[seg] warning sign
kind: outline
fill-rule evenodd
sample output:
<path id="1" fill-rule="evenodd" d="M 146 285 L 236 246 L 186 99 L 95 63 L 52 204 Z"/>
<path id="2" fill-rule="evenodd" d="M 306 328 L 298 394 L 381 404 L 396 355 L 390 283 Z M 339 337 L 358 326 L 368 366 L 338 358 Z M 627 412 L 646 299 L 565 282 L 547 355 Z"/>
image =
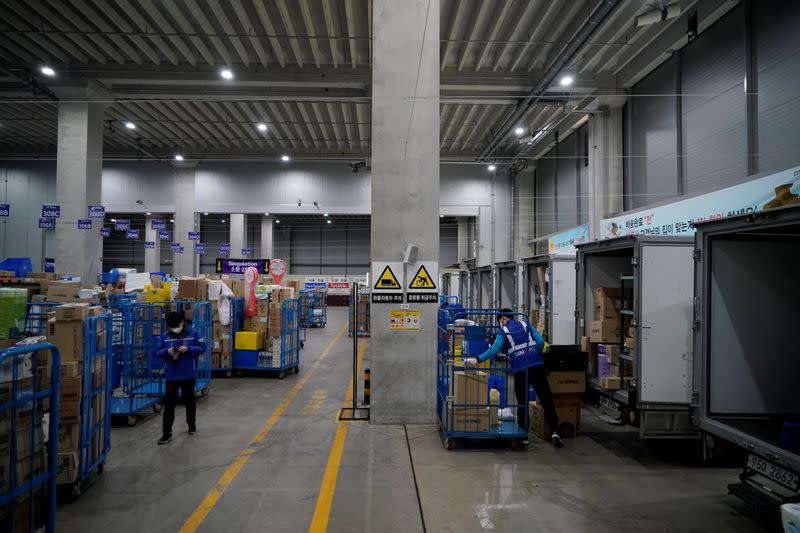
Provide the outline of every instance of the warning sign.
<path id="1" fill-rule="evenodd" d="M 420 329 L 420 310 L 391 310 L 389 313 L 389 331 L 416 331 Z"/>
<path id="2" fill-rule="evenodd" d="M 389 265 L 386 265 L 379 277 L 376 280 L 374 288 L 376 290 L 401 290 L 402 288 L 397 278 Z"/>
<path id="3" fill-rule="evenodd" d="M 436 290 L 436 285 L 430 274 L 423 263 L 419 267 L 410 284 L 408 289 L 413 289 Z"/>

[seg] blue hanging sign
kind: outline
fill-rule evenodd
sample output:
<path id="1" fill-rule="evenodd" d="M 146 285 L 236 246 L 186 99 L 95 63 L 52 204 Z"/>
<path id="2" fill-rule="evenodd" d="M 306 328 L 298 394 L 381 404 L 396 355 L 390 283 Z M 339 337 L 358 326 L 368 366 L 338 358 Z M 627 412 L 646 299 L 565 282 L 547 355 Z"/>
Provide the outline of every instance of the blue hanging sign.
<path id="1" fill-rule="evenodd" d="M 88 218 L 99 218 L 101 219 L 105 218 L 105 210 L 104 206 L 97 205 L 93 206 L 89 205 L 88 208 Z"/>
<path id="2" fill-rule="evenodd" d="M 199 241 L 200 239 L 200 232 L 198 231 L 189 231 L 188 234 L 188 240 L 193 241 Z"/>
<path id="3" fill-rule="evenodd" d="M 55 259 L 53 258 L 45 258 L 45 272 L 55 273 Z"/>
<path id="4" fill-rule="evenodd" d="M 92 229 L 92 220 L 90 219 L 79 219 L 77 222 L 78 229 Z"/>
<path id="5" fill-rule="evenodd" d="M 241 255 L 244 257 L 249 257 L 251 253 L 251 249 L 249 248 L 242 248 L 241 251 Z"/>
<path id="6" fill-rule="evenodd" d="M 166 228 L 166 220 L 164 219 L 152 219 L 151 222 L 151 229 L 156 230 L 165 230 Z"/>
<path id="7" fill-rule="evenodd" d="M 166 241 L 171 241 L 172 234 L 170 231 L 166 230 L 159 230 L 159 240 Z"/>
<path id="8" fill-rule="evenodd" d="M 177 252 L 178 250 L 178 249 L 182 248 L 181 244 L 178 242 L 174 242 L 170 244 L 170 247 L 172 251 Z"/>
<path id="9" fill-rule="evenodd" d="M 144 248 L 147 249 L 155 249 L 155 244 L 157 244 L 153 241 L 145 241 L 144 244 Z"/>
<path id="10" fill-rule="evenodd" d="M 130 220 L 116 220 L 115 225 L 115 229 L 118 230 L 129 230 L 130 228 Z"/>
<path id="11" fill-rule="evenodd" d="M 128 229 L 126 232 L 126 239 L 138 239 L 139 237 L 139 230 L 132 229 Z"/>
<path id="12" fill-rule="evenodd" d="M 205 254 L 206 249 L 206 245 L 202 243 L 196 243 L 195 246 L 195 252 L 197 255 L 201 255 Z"/>
<path id="13" fill-rule="evenodd" d="M 55 227 L 55 219 L 51 218 L 40 218 L 39 221 L 39 228 L 42 229 L 54 229 Z"/>
<path id="14" fill-rule="evenodd" d="M 60 205 L 42 205 L 42 213 L 41 218 L 60 218 Z"/>
<path id="15" fill-rule="evenodd" d="M 8 204 L 0 204 L 0 217 L 9 217 L 10 215 L 10 205 Z"/>
<path id="16" fill-rule="evenodd" d="M 101 237 L 107 238 L 105 237 L 110 237 L 111 232 L 110 228 L 104 227 L 100 229 L 100 233 Z"/>

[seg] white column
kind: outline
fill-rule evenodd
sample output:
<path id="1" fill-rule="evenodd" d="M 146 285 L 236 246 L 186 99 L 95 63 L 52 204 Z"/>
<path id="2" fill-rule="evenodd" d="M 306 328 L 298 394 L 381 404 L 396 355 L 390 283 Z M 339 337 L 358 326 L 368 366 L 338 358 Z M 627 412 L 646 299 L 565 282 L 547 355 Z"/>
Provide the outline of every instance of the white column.
<path id="1" fill-rule="evenodd" d="M 418 259 L 422 261 L 439 261 L 439 253 L 439 44 L 440 1 L 436 0 L 373 0 L 372 115 L 372 177 L 371 258 L 373 262 L 398 261 L 408 243 L 416 244 L 419 250 Z M 401 309 L 399 304 L 376 304 L 371 305 L 371 344 L 380 348 L 372 350 L 371 370 L 372 374 L 371 422 L 381 424 L 431 423 L 436 420 L 436 373 L 437 303 L 413 304 L 412 308 L 420 310 L 420 331 L 389 331 L 389 309 Z"/>
<path id="2" fill-rule="evenodd" d="M 144 271 L 149 272 L 160 271 L 160 252 L 161 244 L 158 238 L 158 230 L 152 229 L 152 219 L 163 218 L 159 216 L 146 215 L 145 220 L 145 241 L 150 241 L 155 242 L 155 249 L 144 249 Z"/>
<path id="3" fill-rule="evenodd" d="M 533 172 L 527 169 L 514 176 L 515 184 L 515 191 L 516 219 L 512 222 L 515 226 L 516 242 L 514 248 L 515 256 L 513 259 L 516 261 L 532 256 L 535 252 L 534 247 L 528 244 L 529 239 L 533 236 L 534 199 Z"/>
<path id="4" fill-rule="evenodd" d="M 466 260 L 471 258 L 471 248 L 469 238 L 469 219 L 465 217 L 460 217 L 457 219 L 458 261 L 463 264 Z"/>
<path id="5" fill-rule="evenodd" d="M 61 206 L 60 218 L 56 222 L 56 268 L 59 273 L 80 276 L 85 283 L 97 283 L 102 269 L 102 241 L 99 233 L 102 221 L 95 219 L 91 230 L 78 229 L 77 220 L 87 218 L 88 205 L 101 205 L 101 183 L 104 105 L 84 102 L 58 104 L 58 128 L 56 178 L 56 203 Z M 94 97 L 92 91 L 84 88 L 76 94 L 71 93 L 70 98 L 90 100 Z"/>
<path id="6" fill-rule="evenodd" d="M 194 253 L 193 242 L 188 240 L 188 231 L 199 231 L 199 218 L 195 212 L 195 171 L 196 163 L 175 163 L 176 171 L 176 206 L 173 241 L 181 244 L 184 249 L 183 254 L 173 253 L 173 276 L 193 276 L 199 272 L 199 257 Z"/>
<path id="7" fill-rule="evenodd" d="M 273 259 L 273 218 L 269 216 L 263 216 L 261 220 L 261 237 L 260 235 L 261 251 L 260 258 L 267 259 Z"/>
<path id="8" fill-rule="evenodd" d="M 230 227 L 229 240 L 231 247 L 230 258 L 242 258 L 243 256 L 241 250 L 247 246 L 247 233 L 246 214 L 231 213 L 230 216 Z"/>
<path id="9" fill-rule="evenodd" d="M 623 154 L 622 109 L 616 104 L 615 106 L 601 106 L 598 111 L 591 114 L 589 120 L 589 188 L 587 192 L 589 197 L 589 211 L 590 239 L 602 237 L 598 234 L 600 220 L 623 211 Z"/>

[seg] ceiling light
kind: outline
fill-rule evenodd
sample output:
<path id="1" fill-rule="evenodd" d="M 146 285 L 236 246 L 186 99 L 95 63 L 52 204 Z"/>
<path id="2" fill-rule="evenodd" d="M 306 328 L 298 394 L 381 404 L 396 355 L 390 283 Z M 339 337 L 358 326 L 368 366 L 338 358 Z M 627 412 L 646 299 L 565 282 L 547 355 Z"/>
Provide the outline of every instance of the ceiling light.
<path id="1" fill-rule="evenodd" d="M 490 171 L 494 171 L 496 170 L 496 166 L 494 164 L 490 164 L 488 167 L 489 172 Z"/>
<path id="2" fill-rule="evenodd" d="M 440 218 L 443 218 L 445 216 L 442 214 L 440 214 Z"/>
<path id="3" fill-rule="evenodd" d="M 40 70 L 42 74 L 43 74 L 50 77 L 55 76 L 56 73 L 54 69 L 49 66 L 44 65 L 46 66 L 42 66 Z"/>
<path id="4" fill-rule="evenodd" d="M 128 129 L 132 130 L 136 129 L 136 125 L 132 122 L 131 123 L 130 121 L 125 123 L 125 127 Z"/>
<path id="5" fill-rule="evenodd" d="M 280 223 L 280 220 L 276 220 L 276 223 Z"/>
<path id="6" fill-rule="evenodd" d="M 327 220 L 327 223 L 330 224 L 333 222 L 331 220 Z"/>
<path id="7" fill-rule="evenodd" d="M 268 128 L 266 124 L 264 123 L 260 123 L 256 126 L 258 130 L 262 132 L 266 132 Z"/>
<path id="8" fill-rule="evenodd" d="M 115 223 L 115 222 L 118 220 L 113 218 L 111 219 L 110 220 L 110 221 Z"/>
<path id="9" fill-rule="evenodd" d="M 184 159 L 184 157 L 180 154 L 176 154 L 174 157 L 175 160 L 178 161 L 183 161 Z"/>
<path id="10" fill-rule="evenodd" d="M 264 213 L 264 216 L 269 216 L 269 213 Z"/>
<path id="11" fill-rule="evenodd" d="M 290 159 L 291 158 L 287 155 L 282 155 L 281 160 L 285 162 L 288 162 Z"/>
<path id="12" fill-rule="evenodd" d="M 221 222 L 224 223 L 227 221 L 225 219 L 221 219 Z"/>
<path id="13" fill-rule="evenodd" d="M 567 75 L 562 76 L 562 77 L 560 81 L 560 85 L 563 86 L 569 86 L 573 84 L 574 80 L 573 76 Z"/>
<path id="14" fill-rule="evenodd" d="M 170 223 L 174 223 L 174 219 L 170 219 Z"/>
<path id="15" fill-rule="evenodd" d="M 330 215 L 328 213 L 323 213 L 325 214 L 322 216 L 327 217 Z"/>
<path id="16" fill-rule="evenodd" d="M 210 214 L 208 212 L 204 212 L 204 215 L 207 216 Z"/>
<path id="17" fill-rule="evenodd" d="M 153 214 L 150 212 L 146 212 L 146 216 L 147 215 L 149 216 Z"/>
<path id="18" fill-rule="evenodd" d="M 228 68 L 224 68 L 220 71 L 220 75 L 223 79 L 228 80 L 232 80 L 234 76 L 233 71 Z"/>
<path id="19" fill-rule="evenodd" d="M 519 127 L 515 128 L 514 132 L 517 136 L 521 136 L 524 132 L 524 128 L 522 127 Z"/>

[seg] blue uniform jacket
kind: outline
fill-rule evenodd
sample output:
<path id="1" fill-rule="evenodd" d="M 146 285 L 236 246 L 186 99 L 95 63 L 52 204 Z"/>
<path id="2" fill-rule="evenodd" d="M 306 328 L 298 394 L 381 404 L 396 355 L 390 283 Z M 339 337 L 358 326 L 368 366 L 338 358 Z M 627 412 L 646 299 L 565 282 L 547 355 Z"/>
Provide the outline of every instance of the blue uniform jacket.
<path id="1" fill-rule="evenodd" d="M 543 365 L 544 363 L 541 353 L 544 346 L 544 340 L 537 330 L 526 323 L 512 319 L 507 322 L 506 326 L 499 331 L 493 345 L 478 357 L 479 362 L 483 362 L 490 358 L 494 357 L 502 351 L 508 354 L 514 372 L 518 372 L 533 366 Z"/>
<path id="2" fill-rule="evenodd" d="M 206 342 L 195 328 L 187 324 L 182 332 L 176 336 L 170 329 L 162 335 L 159 348 L 155 354 L 165 362 L 165 379 L 168 381 L 189 380 L 197 378 L 198 358 L 206 351 Z M 180 355 L 176 361 L 168 352 L 169 348 L 178 348 L 185 345 L 189 351 Z"/>

